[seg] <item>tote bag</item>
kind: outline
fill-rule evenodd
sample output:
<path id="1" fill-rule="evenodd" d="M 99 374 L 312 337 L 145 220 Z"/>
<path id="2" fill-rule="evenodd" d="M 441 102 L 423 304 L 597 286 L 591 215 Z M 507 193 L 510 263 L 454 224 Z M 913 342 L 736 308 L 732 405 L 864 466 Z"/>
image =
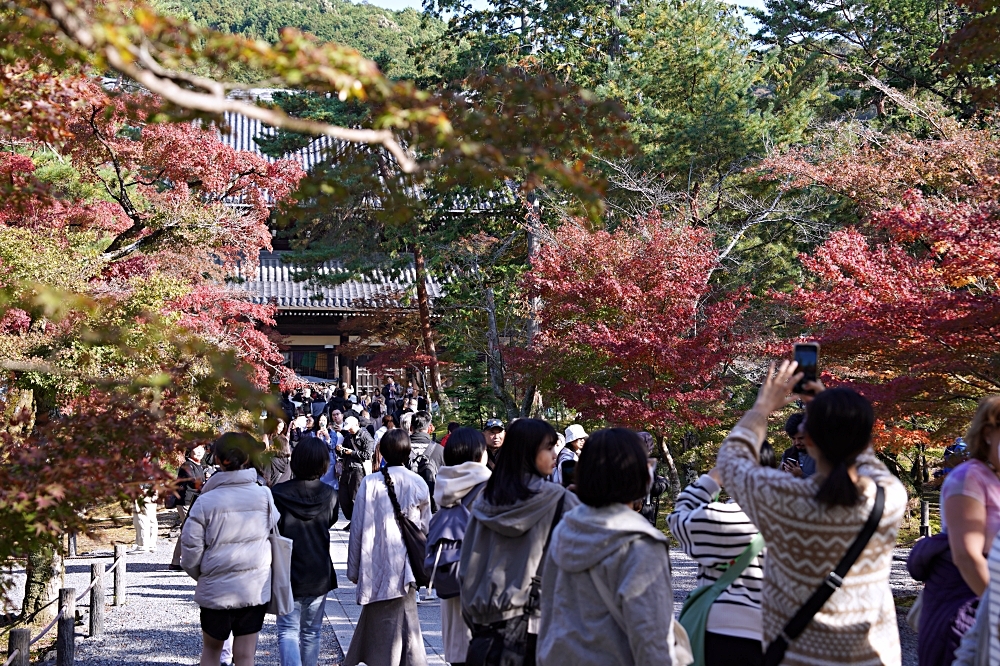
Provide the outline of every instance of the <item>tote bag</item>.
<path id="1" fill-rule="evenodd" d="M 743 572 L 752 560 L 760 554 L 765 544 L 762 534 L 757 533 L 745 550 L 714 584 L 701 587 L 691 592 L 684 604 L 678 620 L 687 632 L 690 642 L 695 666 L 704 666 L 705 644 L 705 636 L 708 617 L 712 606 L 716 600 Z"/>
<path id="2" fill-rule="evenodd" d="M 294 601 L 290 577 L 293 543 L 292 539 L 279 535 L 276 524 L 271 530 L 268 539 L 271 550 L 271 596 L 266 613 L 278 616 L 290 614 L 294 607 Z"/>

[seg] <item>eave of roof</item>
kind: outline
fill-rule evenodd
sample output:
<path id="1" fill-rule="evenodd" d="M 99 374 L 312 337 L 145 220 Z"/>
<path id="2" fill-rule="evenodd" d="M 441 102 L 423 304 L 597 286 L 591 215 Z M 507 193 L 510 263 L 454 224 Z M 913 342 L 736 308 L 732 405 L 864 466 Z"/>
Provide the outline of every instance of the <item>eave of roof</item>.
<path id="1" fill-rule="evenodd" d="M 333 286 L 319 286 L 306 282 L 294 280 L 300 269 L 285 261 L 286 252 L 261 252 L 256 267 L 241 263 L 237 270 L 237 277 L 243 281 L 235 284 L 234 288 L 250 292 L 250 301 L 262 304 L 273 303 L 282 312 L 294 311 L 312 314 L 341 314 L 390 309 L 399 310 L 412 310 L 415 298 L 415 270 L 412 264 L 393 277 L 379 271 L 362 280 L 349 280 Z M 331 259 L 318 267 L 319 274 L 334 275 L 347 273 L 342 264 Z M 427 280 L 428 295 L 433 300 L 443 295 L 442 284 L 430 276 Z"/>

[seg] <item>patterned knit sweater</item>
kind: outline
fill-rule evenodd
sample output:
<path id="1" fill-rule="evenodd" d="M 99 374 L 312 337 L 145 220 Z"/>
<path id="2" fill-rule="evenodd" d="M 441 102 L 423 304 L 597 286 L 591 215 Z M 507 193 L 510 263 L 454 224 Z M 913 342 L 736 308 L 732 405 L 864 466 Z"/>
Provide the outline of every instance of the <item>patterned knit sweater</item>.
<path id="1" fill-rule="evenodd" d="M 905 489 L 869 449 L 857 458 L 857 466 L 863 498 L 860 504 L 853 508 L 822 505 L 814 499 L 823 478 L 818 475 L 802 480 L 780 471 L 758 466 L 758 452 L 766 434 L 768 416 L 753 409 L 743 417 L 722 445 L 717 461 L 726 487 L 742 509 L 761 530 L 767 544 L 762 604 L 764 645 L 778 636 L 789 619 L 822 583 L 826 575 L 834 569 L 860 531 L 873 506 L 876 483 L 885 488 L 885 508 L 878 529 L 842 584 L 798 639 L 791 642 L 783 665 L 900 665 L 901 655 L 895 608 L 889 584 L 889 577 L 894 545 L 907 500 Z"/>

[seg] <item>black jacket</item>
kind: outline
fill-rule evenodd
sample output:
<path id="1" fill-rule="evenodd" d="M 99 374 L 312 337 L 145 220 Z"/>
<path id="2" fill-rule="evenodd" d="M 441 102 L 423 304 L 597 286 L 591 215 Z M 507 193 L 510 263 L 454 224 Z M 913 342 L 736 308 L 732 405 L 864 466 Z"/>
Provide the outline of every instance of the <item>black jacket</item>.
<path id="1" fill-rule="evenodd" d="M 308 480 L 294 479 L 277 485 L 272 488 L 273 499 L 281 515 L 278 525 L 279 534 L 293 540 L 291 571 L 292 590 L 294 598 L 320 596 L 338 587 L 336 576 L 330 554 L 330 541 L 329 530 L 336 520 L 337 492 L 330 486 L 319 480 Z"/>
<path id="2" fill-rule="evenodd" d="M 356 434 L 352 434 L 343 429 L 341 433 L 344 437 L 343 447 L 354 451 L 355 453 L 347 455 L 342 459 L 345 467 L 350 466 L 361 467 L 365 461 L 372 460 L 374 452 L 375 445 L 373 436 L 365 429 L 361 428 Z"/>

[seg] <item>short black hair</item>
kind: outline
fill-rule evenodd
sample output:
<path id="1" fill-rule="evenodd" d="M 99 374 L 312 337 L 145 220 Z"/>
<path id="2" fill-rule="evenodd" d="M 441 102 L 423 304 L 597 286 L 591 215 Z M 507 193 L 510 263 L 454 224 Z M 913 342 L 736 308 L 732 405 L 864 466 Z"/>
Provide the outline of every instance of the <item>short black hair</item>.
<path id="1" fill-rule="evenodd" d="M 601 507 L 616 503 L 628 504 L 647 495 L 650 479 L 646 448 L 636 432 L 625 428 L 611 428 L 597 431 L 590 436 L 580 455 L 575 471 L 576 492 L 581 502 L 594 507 Z"/>
<path id="2" fill-rule="evenodd" d="M 305 436 L 300 439 L 291 456 L 290 464 L 292 472 L 297 479 L 310 480 L 318 479 L 326 473 L 329 467 L 329 449 L 326 443 L 318 437 L 312 436 Z"/>
<path id="3" fill-rule="evenodd" d="M 459 423 L 453 421 L 448 423 L 447 428 L 448 433 L 451 433 L 458 429 L 462 425 Z"/>
<path id="4" fill-rule="evenodd" d="M 410 429 L 410 433 L 421 432 L 425 432 L 432 421 L 431 415 L 426 411 L 418 411 L 413 414 L 411 422 Z"/>
<path id="5" fill-rule="evenodd" d="M 541 476 L 535 462 L 539 449 L 546 445 L 552 446 L 556 443 L 557 436 L 553 427 L 543 420 L 531 418 L 522 418 L 514 421 L 506 431 L 503 446 L 497 458 L 495 467 L 484 491 L 485 500 L 496 506 L 507 506 L 531 497 L 534 493 L 526 484 L 526 475 Z"/>
<path id="6" fill-rule="evenodd" d="M 246 467 L 251 458 L 262 452 L 264 447 L 249 434 L 240 432 L 226 432 L 213 442 L 213 457 L 222 467 L 224 471 L 236 471 Z"/>
<path id="7" fill-rule="evenodd" d="M 450 433 L 444 449 L 443 458 L 446 466 L 453 466 L 471 461 L 476 462 L 480 461 L 486 449 L 486 442 L 483 433 L 477 429 L 466 427 L 460 427 Z"/>
<path id="8" fill-rule="evenodd" d="M 409 436 L 406 432 L 401 429 L 394 429 L 386 432 L 379 441 L 379 450 L 381 455 L 386 462 L 387 466 L 399 466 L 404 465 L 409 461 L 411 449 L 411 444 Z"/>
<path id="9" fill-rule="evenodd" d="M 800 426 L 805 417 L 804 412 L 795 412 L 787 418 L 784 428 L 785 432 L 790 438 L 794 438 L 798 434 Z"/>

